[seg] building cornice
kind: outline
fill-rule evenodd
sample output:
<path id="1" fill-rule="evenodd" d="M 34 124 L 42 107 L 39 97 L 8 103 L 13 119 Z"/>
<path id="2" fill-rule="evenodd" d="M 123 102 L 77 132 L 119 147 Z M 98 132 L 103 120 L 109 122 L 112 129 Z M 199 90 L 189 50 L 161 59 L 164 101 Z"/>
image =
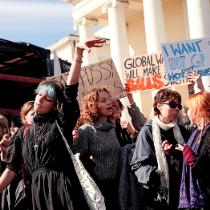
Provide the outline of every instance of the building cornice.
<path id="1" fill-rule="evenodd" d="M 130 0 L 83 0 L 79 2 L 73 7 L 72 13 L 74 25 L 76 25 L 85 18 L 94 19 L 101 19 L 101 17 L 97 17 L 97 16 L 93 14 L 102 14 L 106 13 L 108 7 L 113 6 L 111 7 L 115 7 L 117 4 L 121 4 L 125 6 L 129 10 L 142 10 L 143 6 L 142 7 L 142 2 L 138 2 Z"/>
<path id="2" fill-rule="evenodd" d="M 82 19 L 87 16 L 88 16 L 93 12 L 98 9 L 99 9 L 105 5 L 112 3 L 112 0 L 84 0 L 80 2 L 73 7 L 72 14 L 74 23 L 76 24 Z"/>
<path id="3" fill-rule="evenodd" d="M 75 41 L 79 41 L 79 37 L 76 35 L 69 35 L 67 36 L 66 36 L 52 45 L 51 45 L 47 48 L 51 50 L 51 52 L 52 52 L 56 51 L 63 47 L 64 46 L 65 46 L 70 42 Z"/>

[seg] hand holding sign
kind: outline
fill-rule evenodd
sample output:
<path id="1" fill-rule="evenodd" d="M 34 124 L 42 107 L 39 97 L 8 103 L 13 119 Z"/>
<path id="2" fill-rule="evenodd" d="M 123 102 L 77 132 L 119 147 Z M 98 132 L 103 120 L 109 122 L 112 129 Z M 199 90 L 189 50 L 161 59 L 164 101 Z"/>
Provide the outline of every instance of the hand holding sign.
<path id="1" fill-rule="evenodd" d="M 192 83 L 190 84 L 196 84 L 194 83 L 198 80 L 201 80 L 201 77 L 198 73 L 194 72 L 188 72 L 187 76 L 188 80 L 188 82 Z"/>
<path id="2" fill-rule="evenodd" d="M 187 75 L 188 82 L 192 83 L 189 85 L 192 85 L 191 89 L 193 90 L 193 94 L 194 93 L 202 91 L 205 91 L 204 85 L 203 84 L 201 75 L 195 72 L 189 72 Z M 194 86 L 195 85 L 198 87 L 194 88 Z"/>

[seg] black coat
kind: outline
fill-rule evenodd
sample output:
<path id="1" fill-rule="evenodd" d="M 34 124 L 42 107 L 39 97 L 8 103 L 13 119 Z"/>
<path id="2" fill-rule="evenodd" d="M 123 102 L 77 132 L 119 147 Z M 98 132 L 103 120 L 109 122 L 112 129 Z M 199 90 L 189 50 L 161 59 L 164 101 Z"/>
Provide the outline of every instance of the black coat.
<path id="1" fill-rule="evenodd" d="M 79 108 L 76 100 L 77 92 L 77 85 L 72 86 L 65 87 L 65 101 L 63 101 L 62 108 L 57 111 L 43 115 L 36 114 L 34 121 L 26 135 L 23 136 L 20 132 L 13 138 L 8 148 L 7 167 L 12 170 L 18 172 L 21 168 L 22 160 L 24 160 L 24 166 L 31 179 L 31 193 L 33 210 L 86 210 L 88 209 L 82 193 L 81 187 L 72 163 L 70 156 L 64 143 L 61 135 L 56 125 L 56 119 L 63 129 L 64 134 L 69 141 L 70 144 L 72 144 L 71 138 L 73 129 L 79 115 Z"/>
<path id="2" fill-rule="evenodd" d="M 158 167 L 155 151 L 152 130 L 152 120 L 149 120 L 144 126 L 141 130 L 138 136 L 134 153 L 131 163 L 132 169 L 135 173 L 144 190 L 143 195 L 143 199 L 145 208 L 153 210 L 154 209 L 161 210 L 170 209 L 170 210 L 178 208 L 179 194 L 179 190 L 182 168 L 183 156 L 180 151 L 175 150 L 175 145 L 178 143 L 175 138 L 172 129 L 166 130 L 160 129 L 161 140 L 168 140 L 173 146 L 171 154 L 166 156 L 168 166 L 169 174 L 169 205 L 167 205 L 165 201 L 158 201 L 157 196 L 160 190 L 160 175 L 157 171 Z M 188 139 L 188 134 L 185 128 L 181 127 L 180 128 L 181 133 L 184 139 Z"/>
<path id="3" fill-rule="evenodd" d="M 130 162 L 132 158 L 133 152 L 133 150 L 135 146 L 135 144 L 128 144 L 123 147 L 122 146 L 122 151 L 121 156 L 119 162 L 119 180 L 118 195 L 120 210 L 140 210 L 142 207 L 142 189 L 139 183 L 138 182 L 137 178 L 130 168 Z"/>
<path id="4" fill-rule="evenodd" d="M 203 140 L 202 144 L 199 151 L 197 155 L 198 159 L 196 163 L 192 166 L 192 168 L 194 175 L 195 176 L 197 177 L 201 190 L 204 194 L 205 204 L 205 210 L 209 210 L 210 208 L 210 180 L 209 182 L 210 174 L 209 168 L 210 164 L 210 129 L 208 129 L 205 135 L 202 140 Z"/>
<path id="5" fill-rule="evenodd" d="M 136 138 L 136 137 L 133 138 L 129 135 L 131 134 L 128 134 L 127 130 L 122 128 L 119 122 L 117 121 L 115 125 L 115 130 L 118 141 L 121 147 L 127 145 L 125 144 L 130 144 L 135 142 Z"/>

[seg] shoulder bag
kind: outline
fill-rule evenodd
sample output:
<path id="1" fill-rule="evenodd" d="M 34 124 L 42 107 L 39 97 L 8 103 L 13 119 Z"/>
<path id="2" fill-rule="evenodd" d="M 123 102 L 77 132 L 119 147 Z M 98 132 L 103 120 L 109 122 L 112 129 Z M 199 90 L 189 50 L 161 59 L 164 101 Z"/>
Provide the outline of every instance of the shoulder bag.
<path id="1" fill-rule="evenodd" d="M 87 203 L 90 209 L 91 210 L 106 210 L 105 201 L 104 203 L 104 198 L 99 188 L 93 179 L 85 168 L 83 164 L 80 159 L 80 153 L 74 154 L 73 153 L 61 129 L 57 121 L 56 120 L 56 124 L 68 151 L 70 155 L 76 172 L 81 185 L 82 190 Z"/>

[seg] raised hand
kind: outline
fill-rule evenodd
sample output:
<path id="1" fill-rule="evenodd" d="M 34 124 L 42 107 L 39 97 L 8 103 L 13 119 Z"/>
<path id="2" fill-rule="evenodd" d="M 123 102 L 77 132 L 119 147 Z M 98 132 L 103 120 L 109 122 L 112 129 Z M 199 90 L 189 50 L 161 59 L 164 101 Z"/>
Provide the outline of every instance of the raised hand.
<path id="1" fill-rule="evenodd" d="M 122 125 L 120 126 L 124 129 L 127 129 L 127 132 L 132 135 L 135 134 L 136 131 L 132 124 L 128 121 L 126 120 L 122 120 L 120 124 Z"/>
<path id="2" fill-rule="evenodd" d="M 126 84 L 128 83 L 124 84 L 124 90 L 129 102 L 129 106 L 135 103 L 133 97 L 132 92 L 129 91 L 131 91 L 128 85 Z"/>
<path id="3" fill-rule="evenodd" d="M 87 50 L 89 54 L 90 52 L 92 47 L 102 47 L 103 45 L 103 43 L 105 43 L 107 39 L 103 38 L 99 38 L 101 39 L 94 39 L 88 40 L 84 42 L 79 42 L 76 47 L 81 50 Z"/>
<path id="4" fill-rule="evenodd" d="M 189 72 L 187 75 L 188 81 L 193 84 L 198 80 L 201 79 L 201 76 L 195 72 Z"/>
<path id="5" fill-rule="evenodd" d="M 196 93 L 201 91 L 205 91 L 204 85 L 203 84 L 201 75 L 197 74 L 199 73 L 193 72 L 188 72 L 187 76 L 188 80 L 191 84 L 190 83 L 191 87 L 192 89 L 193 87 L 193 91 Z M 196 83 L 196 87 L 195 85 Z"/>
<path id="6" fill-rule="evenodd" d="M 82 56 L 83 58 L 83 51 L 86 50 L 87 50 L 88 53 L 90 53 L 92 47 L 102 47 L 103 45 L 103 43 L 105 43 L 107 39 L 101 38 L 99 39 L 94 39 L 88 40 L 84 42 L 79 42 L 76 46 L 74 54 L 74 56 L 71 67 L 66 83 L 67 85 L 71 85 L 75 84 L 79 82 L 81 67 L 82 62 L 83 64 Z"/>

